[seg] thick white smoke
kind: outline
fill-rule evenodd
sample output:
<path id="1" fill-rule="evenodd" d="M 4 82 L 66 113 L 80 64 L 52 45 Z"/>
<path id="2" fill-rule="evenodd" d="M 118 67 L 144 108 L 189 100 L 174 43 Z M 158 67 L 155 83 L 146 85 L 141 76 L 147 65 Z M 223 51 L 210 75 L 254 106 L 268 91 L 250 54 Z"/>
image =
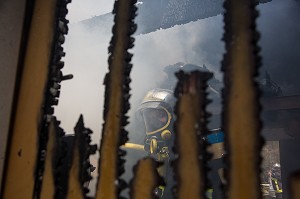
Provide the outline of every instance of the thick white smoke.
<path id="1" fill-rule="evenodd" d="M 132 83 L 130 92 L 132 96 L 130 100 L 131 105 L 131 109 L 128 114 L 130 117 L 129 121 L 134 121 L 135 110 L 141 101 L 146 92 L 157 86 L 163 77 L 163 67 L 172 64 L 179 62 L 191 63 L 201 66 L 204 64 L 211 70 L 219 71 L 223 49 L 223 45 L 221 41 L 222 33 L 222 17 L 218 16 L 187 24 L 175 27 L 165 30 L 160 30 L 144 35 L 140 35 L 136 36 L 135 46 L 131 51 L 134 55 L 132 60 L 133 66 L 131 74 Z M 64 82 L 61 89 L 61 94 L 58 107 L 55 114 L 61 122 L 61 125 L 67 133 L 73 133 L 73 129 L 78 119 L 80 114 L 83 114 L 85 125 L 93 130 L 93 142 L 98 144 L 101 137 L 104 94 L 103 79 L 108 70 L 108 52 L 107 48 L 112 35 L 110 30 L 103 30 L 99 27 L 92 29 L 87 28 L 82 22 L 77 22 L 70 25 L 69 35 L 67 35 L 65 47 L 66 52 L 64 74 L 73 73 L 74 79 Z M 129 138 L 137 136 L 143 138 L 145 132 L 135 132 L 135 130 L 130 124 L 127 128 L 130 133 Z M 135 164 L 136 159 L 132 160 L 128 156 L 128 162 L 130 165 Z M 128 180 L 130 176 L 131 168 L 125 176 Z M 69 9 L 70 16 L 76 10 Z M 96 158 L 92 158 L 93 164 L 97 163 Z M 212 50 L 215 51 L 213 56 L 210 55 Z M 214 37 L 209 33 L 214 32 Z"/>
<path id="2" fill-rule="evenodd" d="M 191 63 L 201 66 L 204 64 L 211 70 L 216 71 L 216 75 L 220 77 L 219 73 L 223 50 L 223 46 L 221 39 L 223 33 L 222 26 L 222 17 L 218 16 L 163 30 L 159 30 L 148 34 L 136 36 L 135 46 L 131 51 L 134 55 L 132 62 L 134 66 L 131 75 L 132 82 L 130 86 L 132 96 L 130 100 L 132 108 L 128 114 L 132 116 L 137 106 L 146 92 L 157 86 L 163 77 L 163 67 L 172 64 L 179 62 Z M 56 113 L 58 119 L 62 121 L 62 125 L 67 133 L 73 133 L 73 128 L 80 114 L 84 115 L 85 124 L 94 131 L 93 140 L 98 143 L 102 125 L 102 120 L 104 89 L 103 82 L 104 76 L 108 70 L 108 52 L 107 48 L 112 35 L 110 30 L 105 30 L 101 31 L 101 27 L 92 30 L 83 25 L 83 23 L 77 22 L 70 25 L 69 35 L 67 35 L 65 47 L 66 53 L 64 74 L 73 73 L 75 78 L 62 84 L 61 94 L 58 107 Z M 214 56 L 210 56 L 213 49 Z M 69 10 L 71 16 L 72 9 Z M 212 37 L 211 31 L 214 33 Z"/>
<path id="3" fill-rule="evenodd" d="M 93 142 L 98 144 L 101 136 L 104 95 L 103 79 L 108 70 L 108 52 L 107 48 L 112 35 L 110 30 L 103 30 L 99 27 L 91 29 L 79 22 L 82 19 L 86 19 L 95 15 L 99 15 L 111 11 L 113 6 L 113 0 L 105 0 L 100 1 L 96 4 L 87 4 L 97 2 L 94 0 L 87 1 L 75 1 L 71 4 L 77 4 L 73 8 L 69 6 L 69 17 L 72 17 L 75 23 L 71 23 L 69 33 L 66 39 L 65 49 L 66 53 L 64 73 L 66 74 L 70 73 L 74 74 L 74 79 L 62 83 L 61 94 L 58 107 L 55 111 L 56 116 L 62 121 L 62 126 L 67 133 L 73 133 L 73 129 L 80 114 L 84 115 L 85 125 L 94 131 Z M 141 100 L 147 91 L 157 86 L 163 75 L 163 67 L 172 64 L 179 62 L 191 63 L 201 66 L 205 64 L 209 70 L 213 71 L 217 79 L 222 80 L 222 76 L 220 72 L 221 62 L 224 51 L 224 45 L 221 40 L 223 33 L 223 15 L 217 16 L 178 26 L 164 30 L 158 30 L 148 34 L 136 36 L 135 46 L 131 51 L 134 55 L 132 60 L 133 66 L 131 74 L 131 109 L 128 114 L 130 117 L 130 121 L 133 121 L 134 113 Z M 291 44 L 296 40 L 288 40 L 289 34 L 295 39 L 295 34 L 291 31 L 290 27 L 296 27 L 296 33 L 299 33 L 299 25 L 295 24 L 294 16 L 300 18 L 299 13 L 295 8 L 299 10 L 299 2 L 290 0 L 286 1 L 272 0 L 274 1 L 259 6 L 262 17 L 258 19 L 258 27 L 261 32 L 262 38 L 261 43 L 263 50 L 264 64 L 271 76 L 274 74 L 275 79 L 290 85 L 288 74 L 298 74 L 291 71 L 286 71 L 285 66 L 296 70 L 296 66 L 290 65 L 296 60 L 300 64 L 299 57 L 291 52 Z M 128 129 L 130 132 L 129 137 L 137 136 L 135 135 L 141 132 L 135 132 L 129 125 Z M 280 57 L 276 50 L 283 46 L 287 50 L 280 50 L 285 55 Z M 84 17 L 79 17 L 78 12 L 85 9 L 89 13 L 83 13 Z M 286 43 L 280 43 L 280 38 L 285 38 Z M 290 64 L 284 66 L 284 60 Z M 299 49 L 299 45 L 297 45 L 292 48 Z M 287 13 L 293 13 L 292 17 Z M 285 57 L 291 57 L 291 61 Z M 286 77 L 280 74 L 286 73 Z M 106 11 L 100 12 L 101 8 Z M 284 29 L 279 27 L 287 27 Z M 299 78 L 295 76 L 294 79 Z"/>

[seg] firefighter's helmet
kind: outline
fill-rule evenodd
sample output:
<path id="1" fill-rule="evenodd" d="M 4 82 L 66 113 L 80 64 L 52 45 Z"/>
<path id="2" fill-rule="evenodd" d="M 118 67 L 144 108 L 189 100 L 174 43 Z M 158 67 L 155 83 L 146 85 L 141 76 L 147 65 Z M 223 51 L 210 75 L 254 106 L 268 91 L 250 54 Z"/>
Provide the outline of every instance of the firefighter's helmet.
<path id="1" fill-rule="evenodd" d="M 281 167 L 279 163 L 275 163 L 272 167 L 271 172 L 271 174 L 273 178 L 277 178 L 280 179 L 281 177 Z"/>
<path id="2" fill-rule="evenodd" d="M 138 109 L 137 114 L 138 119 L 143 120 L 144 125 L 146 134 L 145 139 L 145 150 L 152 154 L 163 153 L 165 149 L 169 147 L 173 138 L 173 129 L 174 117 L 173 110 L 175 102 L 175 99 L 172 91 L 165 89 L 153 89 L 147 93 L 140 106 Z"/>

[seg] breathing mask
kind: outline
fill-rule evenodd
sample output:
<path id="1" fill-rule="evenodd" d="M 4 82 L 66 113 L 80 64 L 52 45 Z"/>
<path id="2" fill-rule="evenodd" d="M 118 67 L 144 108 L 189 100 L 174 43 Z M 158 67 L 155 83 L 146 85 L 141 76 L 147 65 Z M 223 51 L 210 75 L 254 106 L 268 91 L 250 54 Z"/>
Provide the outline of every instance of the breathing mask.
<path id="1" fill-rule="evenodd" d="M 156 89 L 149 92 L 146 96 L 139 110 L 139 116 L 143 121 L 145 128 L 146 133 L 144 143 L 144 149 L 148 152 L 150 156 L 154 157 L 157 161 L 164 161 L 169 159 L 169 152 L 171 145 L 173 141 L 173 127 L 174 119 L 172 113 L 173 103 L 174 99 L 172 91 L 161 89 Z"/>

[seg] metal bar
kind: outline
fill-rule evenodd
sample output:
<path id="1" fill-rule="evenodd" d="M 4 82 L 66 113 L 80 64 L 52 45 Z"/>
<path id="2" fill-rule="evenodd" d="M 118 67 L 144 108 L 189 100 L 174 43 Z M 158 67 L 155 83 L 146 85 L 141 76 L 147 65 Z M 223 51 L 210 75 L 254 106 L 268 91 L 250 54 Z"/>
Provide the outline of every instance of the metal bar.
<path id="1" fill-rule="evenodd" d="M 225 85 L 224 94 L 223 126 L 225 137 L 226 150 L 228 153 L 228 161 L 229 166 L 228 181 L 226 185 L 227 193 L 227 197 L 231 199 L 257 199 L 261 198 L 260 183 L 259 172 L 260 174 L 260 151 L 262 143 L 262 139 L 260 135 L 261 126 L 259 117 L 260 109 L 258 94 L 258 87 L 253 78 L 257 75 L 259 59 L 258 54 L 258 49 L 256 45 L 257 39 L 257 33 L 255 30 L 255 19 L 257 15 L 254 4 L 255 2 L 251 0 L 226 0 L 224 6 L 226 10 L 224 19 L 225 23 L 225 31 L 224 38 L 227 52 L 225 53 L 222 65 L 224 73 L 224 81 Z"/>

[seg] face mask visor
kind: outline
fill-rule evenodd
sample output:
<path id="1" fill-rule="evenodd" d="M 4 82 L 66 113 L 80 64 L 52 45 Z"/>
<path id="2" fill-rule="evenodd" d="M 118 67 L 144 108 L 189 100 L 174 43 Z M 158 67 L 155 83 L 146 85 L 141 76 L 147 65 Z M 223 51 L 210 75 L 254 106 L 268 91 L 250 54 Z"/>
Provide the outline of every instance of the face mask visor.
<path id="1" fill-rule="evenodd" d="M 170 113 L 165 109 L 163 108 L 147 108 L 142 110 L 142 115 L 144 122 L 146 130 L 147 135 L 151 135 L 163 130 L 169 126 L 170 125 L 171 117 Z"/>

